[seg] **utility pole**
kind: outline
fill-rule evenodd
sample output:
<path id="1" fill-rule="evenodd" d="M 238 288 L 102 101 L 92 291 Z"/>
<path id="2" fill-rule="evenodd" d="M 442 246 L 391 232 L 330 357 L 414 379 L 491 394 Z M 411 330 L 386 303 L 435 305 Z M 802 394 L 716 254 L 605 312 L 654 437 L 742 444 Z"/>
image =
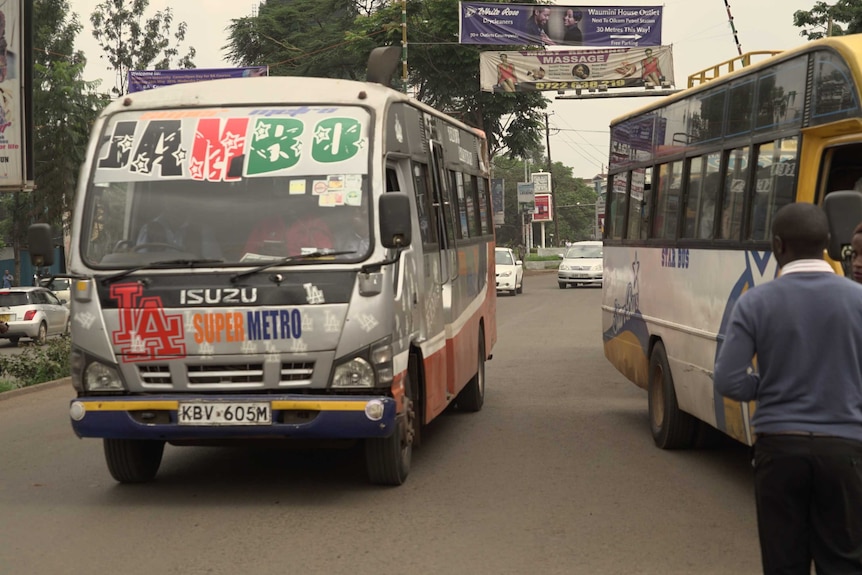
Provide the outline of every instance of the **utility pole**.
<path id="1" fill-rule="evenodd" d="M 551 215 L 554 225 L 554 238 L 558 243 L 560 240 L 558 230 L 558 220 L 556 214 L 557 203 L 555 196 L 555 183 L 552 174 L 552 165 L 549 132 L 548 113 L 544 113 L 545 120 L 547 157 L 547 172 L 551 175 L 550 179 L 551 189 Z"/>

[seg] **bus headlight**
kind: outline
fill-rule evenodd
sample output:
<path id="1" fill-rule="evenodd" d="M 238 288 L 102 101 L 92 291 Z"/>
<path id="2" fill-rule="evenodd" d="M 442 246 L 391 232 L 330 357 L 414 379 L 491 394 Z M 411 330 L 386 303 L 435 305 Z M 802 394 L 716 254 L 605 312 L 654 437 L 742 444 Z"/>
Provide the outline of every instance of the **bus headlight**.
<path id="1" fill-rule="evenodd" d="M 84 386 L 87 391 L 122 391 L 124 388 L 122 380 L 117 370 L 102 363 L 93 361 L 85 368 L 83 380 Z"/>
<path id="2" fill-rule="evenodd" d="M 361 357 L 354 357 L 348 361 L 337 366 L 334 371 L 332 385 L 333 388 L 372 388 L 376 386 L 376 380 L 374 370 L 369 362 L 365 359 Z"/>

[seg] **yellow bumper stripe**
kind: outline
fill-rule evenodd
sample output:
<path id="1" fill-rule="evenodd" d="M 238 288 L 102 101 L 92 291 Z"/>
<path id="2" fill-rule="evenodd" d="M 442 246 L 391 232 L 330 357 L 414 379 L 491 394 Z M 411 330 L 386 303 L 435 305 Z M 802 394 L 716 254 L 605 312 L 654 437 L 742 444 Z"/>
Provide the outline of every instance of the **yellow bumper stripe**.
<path id="1" fill-rule="evenodd" d="M 270 402 L 273 410 L 338 411 L 364 411 L 367 400 L 345 401 L 288 400 L 276 400 Z M 171 400 L 113 401 L 109 402 L 80 400 L 87 411 L 136 411 L 159 410 L 178 410 L 179 400 Z M 243 398 L 242 402 L 254 401 Z M 200 402 L 206 403 L 207 399 Z"/>

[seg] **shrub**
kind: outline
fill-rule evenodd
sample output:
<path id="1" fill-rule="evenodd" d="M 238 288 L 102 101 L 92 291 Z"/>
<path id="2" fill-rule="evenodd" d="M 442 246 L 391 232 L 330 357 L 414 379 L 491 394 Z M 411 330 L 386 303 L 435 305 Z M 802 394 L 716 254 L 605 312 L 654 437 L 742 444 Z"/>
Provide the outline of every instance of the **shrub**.
<path id="1" fill-rule="evenodd" d="M 63 336 L 49 339 L 44 345 L 32 345 L 25 348 L 20 354 L 0 356 L 0 392 L 16 388 L 26 387 L 70 376 L 70 353 L 71 349 L 70 338 Z"/>

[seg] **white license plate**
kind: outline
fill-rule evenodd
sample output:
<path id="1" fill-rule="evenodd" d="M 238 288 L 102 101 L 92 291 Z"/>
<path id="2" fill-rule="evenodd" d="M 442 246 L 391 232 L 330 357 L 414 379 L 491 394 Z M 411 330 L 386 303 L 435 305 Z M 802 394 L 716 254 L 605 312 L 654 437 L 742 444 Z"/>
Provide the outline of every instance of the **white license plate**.
<path id="1" fill-rule="evenodd" d="M 271 404 L 264 402 L 180 402 L 178 409 L 178 425 L 219 426 L 248 425 L 271 425 L 272 421 Z"/>

